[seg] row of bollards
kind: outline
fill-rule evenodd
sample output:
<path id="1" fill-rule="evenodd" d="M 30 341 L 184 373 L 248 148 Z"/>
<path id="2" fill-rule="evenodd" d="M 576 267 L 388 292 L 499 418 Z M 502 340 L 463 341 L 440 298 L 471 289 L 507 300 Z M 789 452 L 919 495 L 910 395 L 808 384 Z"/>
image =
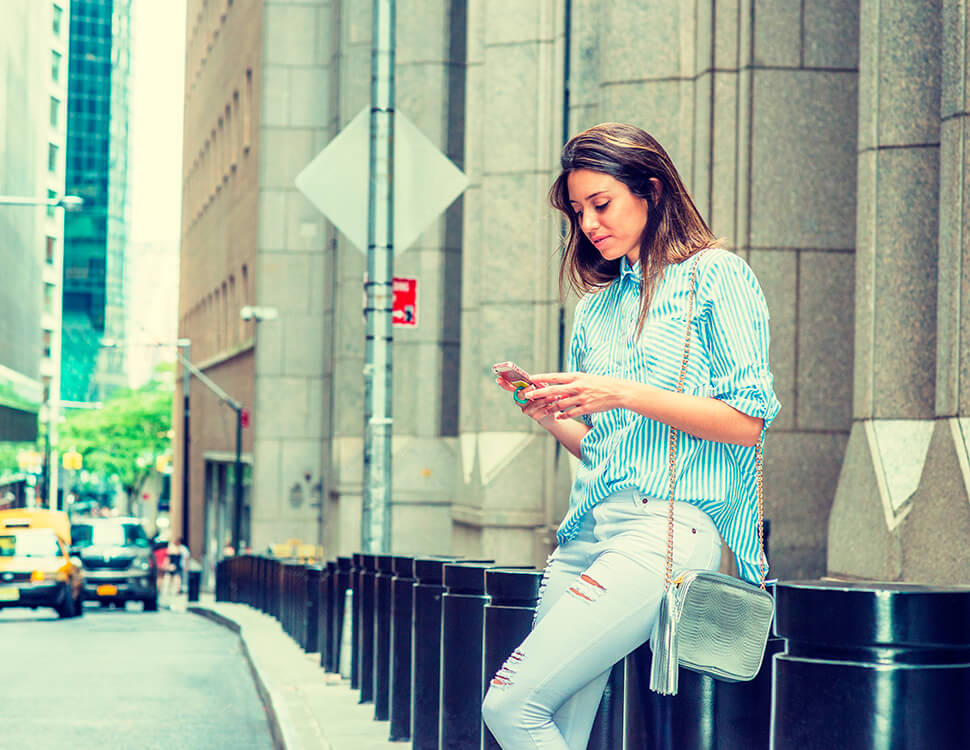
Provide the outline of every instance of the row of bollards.
<path id="1" fill-rule="evenodd" d="M 970 743 L 970 586 L 938 589 L 900 584 L 794 582 L 777 584 L 775 636 L 770 638 L 762 669 L 753 682 L 727 684 L 681 669 L 679 695 L 664 697 L 648 691 L 651 652 L 647 643 L 613 667 L 591 731 L 588 749 L 697 750 L 860 750 L 872 748 L 963 748 Z M 244 602 L 279 619 L 282 626 L 306 651 L 319 651 L 322 670 L 347 677 L 362 703 L 373 703 L 375 720 L 387 721 L 391 741 L 410 741 L 413 750 L 495 750 L 498 745 L 481 722 L 480 705 L 490 679 L 531 628 L 542 572 L 454 558 L 356 554 L 316 566 L 251 556 L 226 559 L 217 568 L 216 599 Z"/>

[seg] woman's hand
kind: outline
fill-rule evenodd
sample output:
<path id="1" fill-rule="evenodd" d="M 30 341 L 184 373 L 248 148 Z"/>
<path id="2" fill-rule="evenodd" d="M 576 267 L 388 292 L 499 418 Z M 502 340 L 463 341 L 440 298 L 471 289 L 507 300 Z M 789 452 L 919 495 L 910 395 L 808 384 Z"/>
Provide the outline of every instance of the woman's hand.
<path id="1" fill-rule="evenodd" d="M 542 403 L 545 414 L 555 414 L 556 419 L 567 419 L 582 415 L 626 407 L 631 383 L 622 379 L 579 372 L 571 373 L 549 373 L 533 376 L 536 381 L 544 383 L 543 387 L 522 392 L 525 398 Z"/>
<path id="2" fill-rule="evenodd" d="M 514 403 L 521 408 L 522 413 L 540 423 L 540 425 L 547 426 L 548 423 L 544 424 L 544 420 L 551 420 L 556 410 L 552 405 L 554 403 L 553 399 L 543 398 L 529 400 L 524 404 Z M 496 383 L 505 390 L 514 393 L 516 387 L 503 378 L 497 378 Z M 527 398 L 527 394 L 537 389 L 533 386 L 528 386 L 519 391 L 520 398 Z"/>

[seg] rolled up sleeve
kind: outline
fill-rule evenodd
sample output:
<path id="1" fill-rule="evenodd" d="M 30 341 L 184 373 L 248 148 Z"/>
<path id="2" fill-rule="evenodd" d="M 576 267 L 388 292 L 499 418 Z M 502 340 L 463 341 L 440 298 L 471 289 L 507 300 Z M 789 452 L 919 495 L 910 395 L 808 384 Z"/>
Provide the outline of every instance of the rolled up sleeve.
<path id="1" fill-rule="evenodd" d="M 773 378 L 769 366 L 769 314 L 763 293 L 752 270 L 742 259 L 724 251 L 705 270 L 703 282 L 698 291 L 698 301 L 702 305 L 705 324 L 703 333 L 711 361 L 711 382 L 715 397 L 744 413 L 764 420 L 762 436 L 782 407 L 773 389 Z"/>

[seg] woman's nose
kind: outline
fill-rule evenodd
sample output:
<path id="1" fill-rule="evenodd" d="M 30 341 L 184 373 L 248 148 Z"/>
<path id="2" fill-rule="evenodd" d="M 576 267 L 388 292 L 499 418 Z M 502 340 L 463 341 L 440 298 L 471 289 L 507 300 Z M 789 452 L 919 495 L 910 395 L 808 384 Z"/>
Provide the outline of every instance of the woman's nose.
<path id="1" fill-rule="evenodd" d="M 598 228 L 598 222 L 594 213 L 584 211 L 581 220 L 581 227 L 584 233 L 588 235 L 591 235 L 594 229 Z"/>

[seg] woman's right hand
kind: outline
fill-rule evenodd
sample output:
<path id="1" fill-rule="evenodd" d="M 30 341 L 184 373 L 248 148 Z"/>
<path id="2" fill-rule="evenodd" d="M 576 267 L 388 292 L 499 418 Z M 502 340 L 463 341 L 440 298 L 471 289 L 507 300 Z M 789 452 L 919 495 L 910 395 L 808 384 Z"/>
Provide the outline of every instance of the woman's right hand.
<path id="1" fill-rule="evenodd" d="M 555 421 L 556 405 L 557 398 L 538 398 L 523 404 L 513 401 L 525 415 L 533 419 L 543 426 L 547 426 Z M 515 393 L 516 387 L 503 378 L 497 378 L 496 383 L 502 388 L 511 393 Z M 530 385 L 519 391 L 520 395 L 535 390 L 535 386 Z"/>

